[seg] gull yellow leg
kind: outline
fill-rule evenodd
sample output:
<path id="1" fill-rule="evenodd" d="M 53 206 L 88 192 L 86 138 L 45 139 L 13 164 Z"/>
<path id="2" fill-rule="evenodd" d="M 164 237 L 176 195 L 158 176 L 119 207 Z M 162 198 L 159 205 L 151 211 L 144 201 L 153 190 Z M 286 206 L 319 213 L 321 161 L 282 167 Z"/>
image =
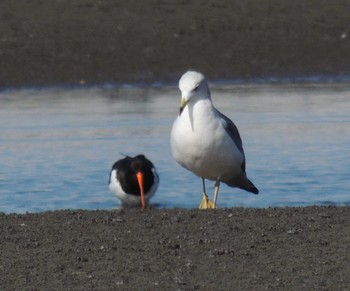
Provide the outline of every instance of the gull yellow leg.
<path id="1" fill-rule="evenodd" d="M 214 197 L 213 204 L 214 208 L 216 208 L 216 204 L 219 190 L 220 186 L 220 181 L 221 180 L 217 179 L 215 185 Z"/>
<path id="2" fill-rule="evenodd" d="M 202 200 L 199 206 L 199 209 L 212 209 L 216 208 L 213 202 L 209 200 L 209 199 L 206 193 L 205 186 L 205 180 L 203 177 L 202 179 L 203 193 Z"/>

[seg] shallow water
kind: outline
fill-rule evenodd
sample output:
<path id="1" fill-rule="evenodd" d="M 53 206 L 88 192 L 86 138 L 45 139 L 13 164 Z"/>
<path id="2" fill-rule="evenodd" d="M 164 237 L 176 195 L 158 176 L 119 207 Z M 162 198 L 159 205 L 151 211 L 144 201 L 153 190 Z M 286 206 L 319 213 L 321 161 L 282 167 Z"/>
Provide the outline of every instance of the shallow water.
<path id="1" fill-rule="evenodd" d="M 4 91 L 0 93 L 0 212 L 34 212 L 70 208 L 95 209 L 111 209 L 117 207 L 118 201 L 108 190 L 108 176 L 112 164 L 124 154 L 133 155 L 143 153 L 154 162 L 160 176 L 160 186 L 152 201 L 160 207 L 177 207 L 196 208 L 201 200 L 201 180 L 174 162 L 170 153 L 169 135 L 172 123 L 177 113 L 180 97 L 178 89 L 172 87 L 134 88 L 105 86 L 83 89 L 58 88 Z M 224 185 L 220 188 L 218 207 L 249 206 L 253 207 L 290 206 L 320 204 L 350 205 L 350 85 L 286 86 L 242 86 L 225 84 L 212 86 L 213 101 L 218 108 L 235 122 L 239 129 L 243 140 L 247 161 L 247 174 L 261 192 L 258 196 Z M 208 193 L 213 193 L 213 182 L 207 184 Z"/>

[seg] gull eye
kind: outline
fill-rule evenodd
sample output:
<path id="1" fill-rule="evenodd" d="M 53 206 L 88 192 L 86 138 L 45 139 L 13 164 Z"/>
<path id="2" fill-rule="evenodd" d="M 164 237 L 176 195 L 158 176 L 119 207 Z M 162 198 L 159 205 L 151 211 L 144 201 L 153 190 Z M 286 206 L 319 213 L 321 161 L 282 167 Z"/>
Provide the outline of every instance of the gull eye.
<path id="1" fill-rule="evenodd" d="M 193 90 L 193 91 L 197 91 L 199 88 L 199 83 Z"/>

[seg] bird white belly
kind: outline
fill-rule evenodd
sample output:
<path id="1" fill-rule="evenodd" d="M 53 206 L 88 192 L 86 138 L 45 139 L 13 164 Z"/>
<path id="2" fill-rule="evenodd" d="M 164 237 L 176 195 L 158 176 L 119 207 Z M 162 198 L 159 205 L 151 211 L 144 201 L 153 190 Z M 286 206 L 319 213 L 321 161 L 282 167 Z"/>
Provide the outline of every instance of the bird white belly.
<path id="1" fill-rule="evenodd" d="M 180 117 L 174 123 L 171 135 L 171 143 L 173 155 L 177 162 L 197 175 L 204 178 L 212 180 L 221 179 L 228 179 L 241 172 L 241 165 L 243 161 L 243 156 L 236 146 L 234 142 L 227 133 L 220 119 L 210 117 L 211 112 L 201 112 L 201 118 L 191 118 L 188 112 L 184 111 Z M 195 124 L 192 120 L 196 120 Z"/>

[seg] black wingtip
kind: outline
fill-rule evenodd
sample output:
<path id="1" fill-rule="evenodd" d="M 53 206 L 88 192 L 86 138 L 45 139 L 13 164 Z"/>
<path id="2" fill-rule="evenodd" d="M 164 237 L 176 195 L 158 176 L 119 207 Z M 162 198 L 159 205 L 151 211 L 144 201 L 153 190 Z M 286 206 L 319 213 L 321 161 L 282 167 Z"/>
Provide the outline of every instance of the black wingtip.
<path id="1" fill-rule="evenodd" d="M 248 190 L 248 191 L 256 195 L 259 194 L 259 190 L 255 187 L 253 187 Z"/>
<path id="2" fill-rule="evenodd" d="M 248 179 L 249 185 L 246 189 L 248 191 L 256 195 L 260 192 L 259 191 L 252 182 Z"/>

